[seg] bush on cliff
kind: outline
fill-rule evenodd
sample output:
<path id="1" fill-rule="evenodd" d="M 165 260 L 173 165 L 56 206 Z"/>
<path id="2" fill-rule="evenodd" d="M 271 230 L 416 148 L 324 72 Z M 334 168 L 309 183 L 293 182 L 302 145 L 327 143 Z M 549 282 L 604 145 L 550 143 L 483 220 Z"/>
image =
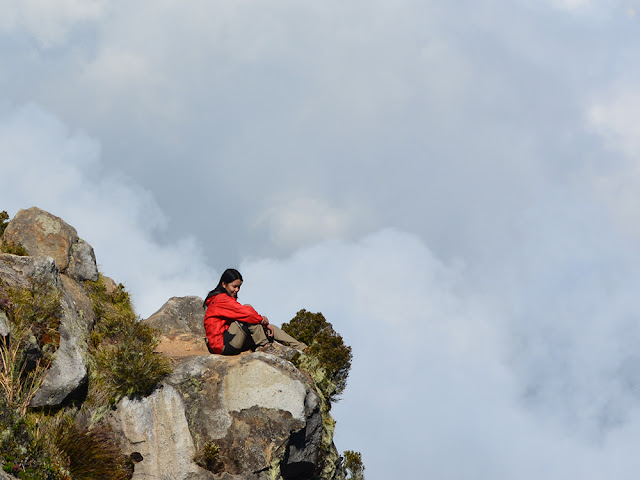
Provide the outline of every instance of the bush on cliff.
<path id="1" fill-rule="evenodd" d="M 343 467 L 343 471 L 347 480 L 364 480 L 364 472 L 365 468 L 362 460 L 362 456 L 360 452 L 348 450 L 343 453 L 344 462 Z"/>
<path id="2" fill-rule="evenodd" d="M 8 407 L 18 410 L 23 416 L 31 399 L 42 382 L 45 370 L 59 344 L 59 328 L 61 315 L 60 294 L 45 282 L 36 280 L 24 288 L 14 288 L 6 287 L 0 281 L 0 307 L 9 323 L 10 335 L 0 337 L 0 398 Z"/>
<path id="3" fill-rule="evenodd" d="M 7 212 L 6 211 L 2 211 L 1 213 L 0 211 L 0 236 L 2 236 L 8 224 L 9 216 Z"/>
<path id="4" fill-rule="evenodd" d="M 134 312 L 129 295 L 122 284 L 109 286 L 107 279 L 101 275 L 97 282 L 85 281 L 85 287 L 89 293 L 97 320 L 91 335 L 90 349 L 94 362 L 91 374 L 93 399 L 100 397 L 112 405 L 125 396 L 142 396 L 150 393 L 156 386 L 171 370 L 169 360 L 154 351 L 159 344 L 158 331 L 140 321 Z"/>
<path id="5" fill-rule="evenodd" d="M 312 313 L 302 308 L 291 321 L 282 325 L 282 329 L 289 334 L 308 345 L 308 358 L 301 357 L 296 363 L 306 370 L 313 370 L 312 375 L 318 387 L 329 402 L 336 402 L 339 398 L 340 394 L 344 391 L 351 366 L 352 350 L 350 346 L 345 345 L 342 336 L 335 331 L 331 323 L 326 320 L 322 313 Z"/>

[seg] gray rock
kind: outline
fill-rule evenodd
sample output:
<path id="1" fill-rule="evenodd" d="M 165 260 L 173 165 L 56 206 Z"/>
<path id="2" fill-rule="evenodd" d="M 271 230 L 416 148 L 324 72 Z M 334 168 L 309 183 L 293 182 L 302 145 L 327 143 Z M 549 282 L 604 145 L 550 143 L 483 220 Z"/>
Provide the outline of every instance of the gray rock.
<path id="1" fill-rule="evenodd" d="M 68 397 L 84 385 L 87 379 L 86 354 L 88 346 L 89 331 L 93 317 L 80 315 L 74 306 L 74 296 L 65 286 L 54 260 L 50 257 L 25 257 L 5 254 L 0 256 L 0 278 L 8 287 L 21 288 L 29 287 L 34 281 L 41 281 L 60 293 L 61 316 L 59 329 L 60 343 L 43 383 L 32 399 L 31 406 L 38 407 L 47 406 L 51 407 L 58 406 Z"/>
<path id="2" fill-rule="evenodd" d="M 81 323 L 82 338 L 85 338 L 87 333 L 95 323 L 96 319 L 91 300 L 88 295 L 86 290 L 82 286 L 67 275 L 60 275 L 66 296 L 70 302 Z"/>
<path id="3" fill-rule="evenodd" d="M 0 336 L 5 337 L 10 334 L 10 330 L 9 321 L 4 311 L 0 309 Z"/>
<path id="4" fill-rule="evenodd" d="M 60 272 L 53 258 L 49 257 L 26 257 L 7 254 L 0 254 L 0 278 L 7 286 L 19 288 L 28 287 L 33 279 L 42 278 L 49 282 L 54 288 L 60 288 Z"/>
<path id="5" fill-rule="evenodd" d="M 61 341 L 61 345 L 56 352 L 52 363 L 42 385 L 35 394 L 30 404 L 31 407 L 55 407 L 59 406 L 73 393 L 85 385 L 87 378 L 87 373 L 86 366 L 81 351 L 76 342 L 65 342 Z"/>
<path id="6" fill-rule="evenodd" d="M 261 479 L 289 477 L 310 478 L 315 468 L 322 436 L 322 418 L 319 407 L 319 399 L 311 383 L 290 362 L 269 354 L 253 353 L 233 357 L 213 356 L 191 357 L 180 362 L 166 382 L 179 389 L 186 404 L 186 415 L 192 434 L 200 443 L 213 442 L 219 449 L 225 472 L 233 478 L 248 478 L 249 473 Z"/>
<path id="7" fill-rule="evenodd" d="M 160 309 L 143 322 L 157 329 L 165 336 L 171 336 L 187 334 L 192 334 L 201 339 L 205 334 L 203 325 L 204 317 L 203 299 L 197 296 L 188 296 L 184 297 L 173 297 L 166 302 Z"/>
<path id="8" fill-rule="evenodd" d="M 87 280 L 94 281 L 94 282 L 98 280 L 99 276 L 96 260 L 93 248 L 88 243 L 81 239 L 77 239 L 79 240 L 71 246 L 69 266 L 67 272 L 70 277 L 80 282 Z"/>
<path id="9" fill-rule="evenodd" d="M 36 207 L 32 207 L 26 210 L 20 210 L 8 224 L 3 235 L 5 241 L 22 245 L 31 256 L 49 256 L 53 258 L 60 270 L 64 272 L 68 268 L 71 248 L 78 240 L 78 236 L 76 230 L 58 217 Z"/>
<path id="10" fill-rule="evenodd" d="M 141 399 L 133 400 L 126 398 L 121 400 L 109 420 L 114 431 L 120 439 L 121 448 L 126 455 L 137 453 L 135 457 L 140 459 L 134 466 L 133 480 L 144 479 L 167 480 L 211 480 L 215 478 L 213 474 L 203 469 L 192 461 L 196 452 L 185 415 L 185 407 L 182 399 L 174 388 L 168 385 L 156 390 L 151 396 Z"/>
<path id="11" fill-rule="evenodd" d="M 6 473 L 2 470 L 0 468 L 0 480 L 15 480 L 16 477 L 14 477 Z"/>

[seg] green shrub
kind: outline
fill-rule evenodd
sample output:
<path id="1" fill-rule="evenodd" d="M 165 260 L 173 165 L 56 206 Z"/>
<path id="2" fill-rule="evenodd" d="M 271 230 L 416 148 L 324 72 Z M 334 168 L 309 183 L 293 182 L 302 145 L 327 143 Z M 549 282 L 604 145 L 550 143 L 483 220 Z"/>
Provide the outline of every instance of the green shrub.
<path id="1" fill-rule="evenodd" d="M 2 236 L 8 224 L 9 216 L 7 212 L 6 211 L 2 211 L 1 213 L 0 211 L 0 236 Z"/>
<path id="2" fill-rule="evenodd" d="M 33 416 L 20 416 L 0 402 L 0 443 L 0 464 L 3 471 L 9 473 L 18 478 L 32 480 L 66 480 L 70 477 L 65 475 L 56 460 L 44 447 L 44 443 L 38 441 L 35 433 L 37 429 Z"/>
<path id="3" fill-rule="evenodd" d="M 20 256 L 28 256 L 26 249 L 22 245 L 15 243 L 2 240 L 0 243 L 0 252 Z"/>
<path id="4" fill-rule="evenodd" d="M 169 360 L 154 351 L 157 342 L 150 344 L 142 342 L 138 337 L 131 337 L 116 344 L 103 346 L 96 353 L 97 381 L 107 383 L 114 401 L 125 396 L 142 396 L 151 393 L 161 379 L 171 372 Z"/>
<path id="5" fill-rule="evenodd" d="M 345 480 L 364 480 L 364 472 L 365 468 L 362 460 L 362 456 L 360 452 L 357 452 L 348 450 L 343 452 L 343 456 L 344 460 L 343 469 L 345 476 Z"/>
<path id="6" fill-rule="evenodd" d="M 13 329 L 14 328 L 30 330 L 30 333 L 34 336 L 38 346 L 49 356 L 59 347 L 59 328 L 62 315 L 61 298 L 61 292 L 42 278 L 31 279 L 28 287 L 18 288 L 0 286 L 0 304 L 6 312 Z"/>
<path id="7" fill-rule="evenodd" d="M 212 442 L 207 442 L 199 449 L 194 459 L 195 463 L 207 470 L 214 473 L 221 473 L 224 469 L 224 465 L 220 458 L 218 445 Z"/>
<path id="8" fill-rule="evenodd" d="M 42 280 L 34 280 L 27 288 L 9 288 L 0 283 L 0 307 L 5 313 L 9 323 L 10 335 L 6 337 L 0 337 L 0 399 L 8 408 L 17 410 L 21 415 L 25 415 L 29 402 L 43 381 L 45 372 L 59 343 L 58 331 L 62 312 L 60 302 L 60 292 Z"/>
<path id="9" fill-rule="evenodd" d="M 47 444 L 50 454 L 72 480 L 89 480 L 93 479 L 110 480 L 125 480 L 129 478 L 132 472 L 132 463 L 120 450 L 111 429 L 103 422 L 90 428 L 79 426 L 74 420 L 74 414 L 60 412 L 52 417 L 44 417 L 38 430 L 38 440 Z"/>
<path id="10" fill-rule="evenodd" d="M 26 288 L 8 288 L 0 282 L 0 308 L 5 314 L 9 324 L 10 336 L 0 338 L 0 453 L 0 462 L 4 471 L 10 473 L 18 478 L 38 480 L 56 480 L 65 478 L 55 459 L 48 451 L 46 442 L 39 442 L 37 435 L 38 415 L 26 413 L 28 406 L 35 393 L 42 383 L 48 366 L 59 341 L 58 331 L 62 312 L 60 302 L 60 293 L 52 286 L 40 279 L 36 279 Z"/>
<path id="11" fill-rule="evenodd" d="M 89 293 L 97 320 L 91 335 L 90 350 L 93 360 L 90 376 L 90 397 L 96 404 L 114 403 L 124 396 L 137 396 L 149 394 L 156 386 L 171 370 L 169 360 L 154 351 L 159 344 L 158 331 L 140 322 L 133 310 L 129 295 L 122 284 L 108 289 L 107 280 L 101 276 L 97 282 L 85 282 L 85 287 Z"/>
<path id="12" fill-rule="evenodd" d="M 311 373 L 318 387 L 330 402 L 338 401 L 340 394 L 344 391 L 351 366 L 352 354 L 350 346 L 345 345 L 342 336 L 335 331 L 332 326 L 321 313 L 311 313 L 302 308 L 291 321 L 282 325 L 282 329 L 295 338 L 303 342 L 309 346 L 307 354 L 317 360 L 304 359 L 305 355 L 301 355 L 296 362 Z"/>

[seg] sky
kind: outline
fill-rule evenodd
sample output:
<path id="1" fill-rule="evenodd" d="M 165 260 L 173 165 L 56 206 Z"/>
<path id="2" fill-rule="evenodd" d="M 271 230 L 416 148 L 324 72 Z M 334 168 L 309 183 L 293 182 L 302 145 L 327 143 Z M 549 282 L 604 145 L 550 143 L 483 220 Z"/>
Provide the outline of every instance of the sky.
<path id="1" fill-rule="evenodd" d="M 323 313 L 353 349 L 353 365 L 343 399 L 334 406 L 337 449 L 361 451 L 367 479 L 499 480 L 635 478 L 640 468 L 640 296 L 640 0 L 447 0 L 346 1 L 62 0 L 0 0 L 0 208 L 11 215 L 35 205 L 65 219 L 95 250 L 100 271 L 128 287 L 140 317 L 148 317 L 173 296 L 206 295 L 226 267 L 240 268 L 245 280 L 239 297 L 280 325 L 302 308 Z"/>

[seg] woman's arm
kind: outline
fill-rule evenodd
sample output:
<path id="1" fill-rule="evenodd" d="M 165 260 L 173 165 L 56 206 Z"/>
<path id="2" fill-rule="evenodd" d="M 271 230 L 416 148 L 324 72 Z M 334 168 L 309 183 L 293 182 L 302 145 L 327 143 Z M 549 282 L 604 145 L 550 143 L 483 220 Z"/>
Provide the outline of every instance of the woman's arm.
<path id="1" fill-rule="evenodd" d="M 223 293 L 216 295 L 213 301 L 213 313 L 215 316 L 227 319 L 256 324 L 263 323 L 266 319 L 266 324 L 268 324 L 268 320 L 257 312 L 254 308 L 249 305 L 242 305 L 235 299 Z"/>

